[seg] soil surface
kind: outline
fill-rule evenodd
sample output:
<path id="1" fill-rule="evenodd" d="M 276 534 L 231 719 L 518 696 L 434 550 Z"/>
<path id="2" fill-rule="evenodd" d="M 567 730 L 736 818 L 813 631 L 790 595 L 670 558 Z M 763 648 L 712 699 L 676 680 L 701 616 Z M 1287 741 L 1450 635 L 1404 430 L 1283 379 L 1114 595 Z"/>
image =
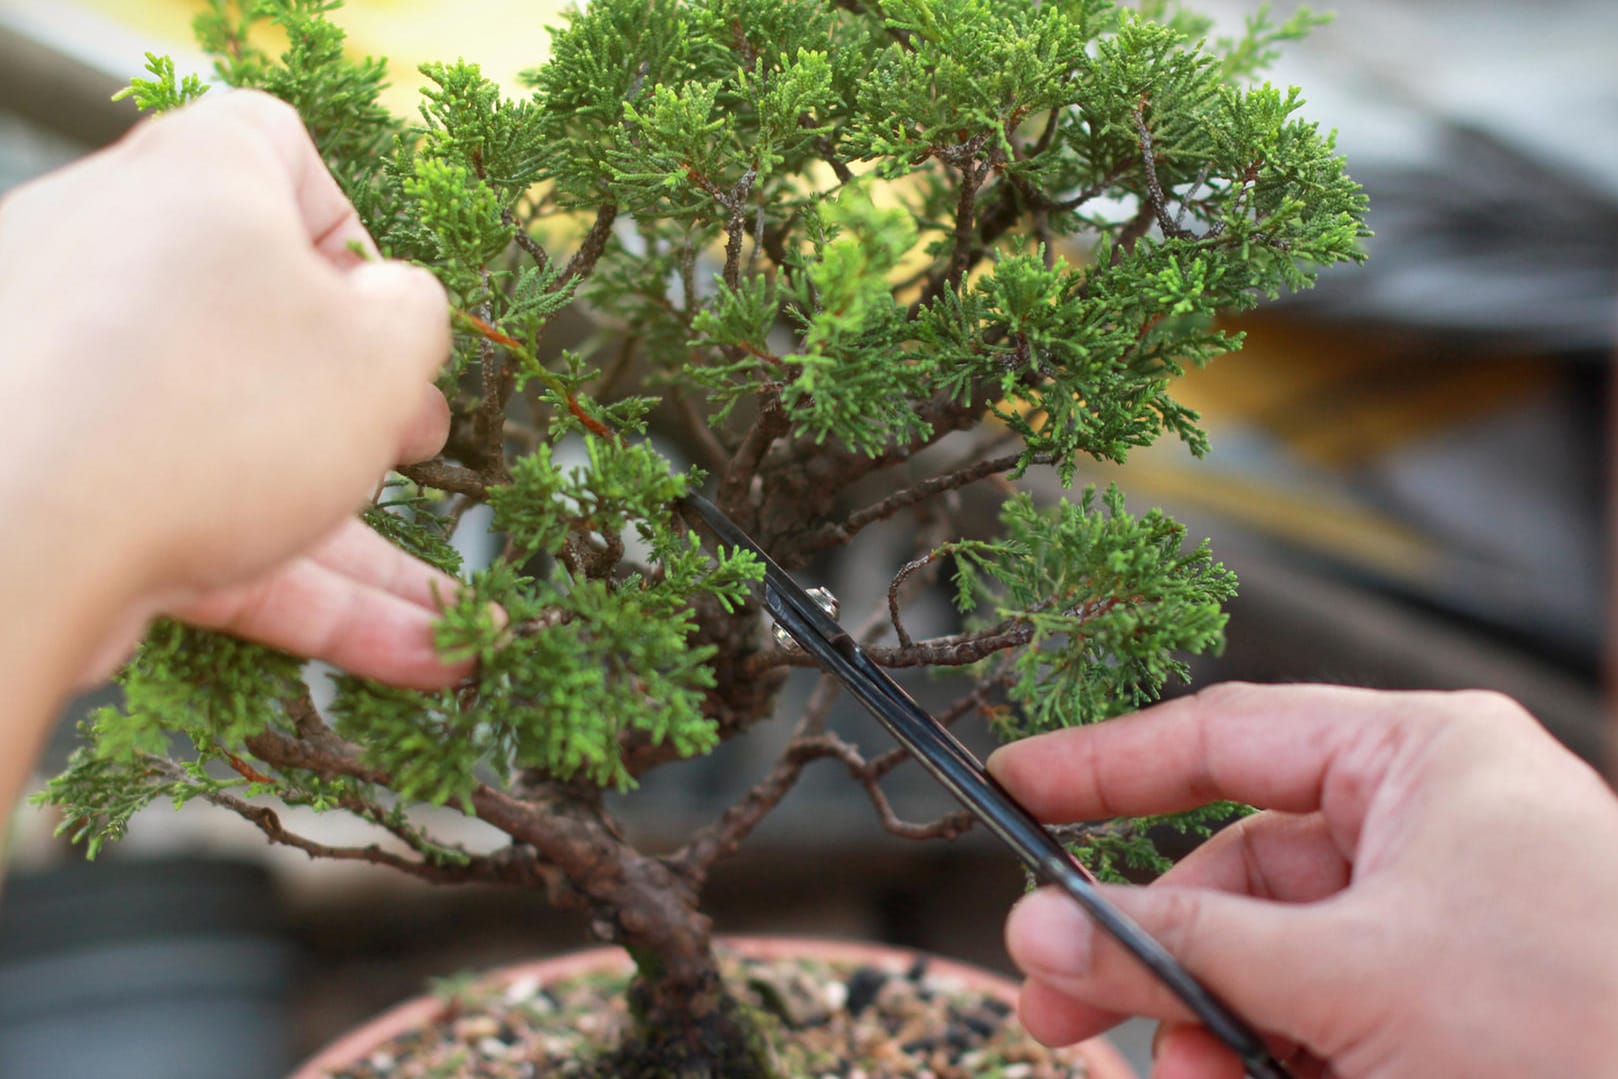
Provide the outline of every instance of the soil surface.
<path id="1" fill-rule="evenodd" d="M 758 1011 L 783 1077 L 820 1079 L 1082 1079 L 1086 1070 L 1066 1055 L 1038 1045 L 1020 1028 L 1010 1005 L 929 970 L 925 959 L 908 967 L 828 963 L 818 960 L 761 960 L 722 955 L 722 966 L 744 1002 Z M 438 1023 L 413 1030 L 372 1052 L 361 1064 L 331 1073 L 342 1079 L 614 1079 L 595 1062 L 628 1029 L 624 976 L 599 974 L 543 985 L 537 977 L 463 984 L 439 991 L 446 1003 Z"/>

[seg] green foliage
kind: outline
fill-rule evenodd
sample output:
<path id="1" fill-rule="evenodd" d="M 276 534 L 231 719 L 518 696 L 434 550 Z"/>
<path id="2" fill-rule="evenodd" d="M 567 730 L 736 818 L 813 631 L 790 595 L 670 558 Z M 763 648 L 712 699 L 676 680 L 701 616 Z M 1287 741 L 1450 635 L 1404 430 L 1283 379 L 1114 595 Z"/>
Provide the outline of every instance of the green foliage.
<path id="1" fill-rule="evenodd" d="M 384 486 L 382 497 L 362 511 L 361 516 L 367 525 L 402 549 L 448 573 L 455 574 L 461 572 L 462 556 L 450 542 L 451 522 L 437 515 L 431 498 L 420 492 L 394 493 L 413 486 L 400 479 L 391 479 Z"/>
<path id="2" fill-rule="evenodd" d="M 104 756 L 87 747 L 75 750 L 65 771 L 51 780 L 46 789 L 34 798 L 35 803 L 57 806 L 65 816 L 56 833 L 69 835 L 72 842 L 85 844 L 87 858 L 95 858 L 105 843 L 123 838 L 134 815 L 156 800 L 168 796 L 178 808 L 196 792 L 194 784 L 176 778 L 152 761 L 131 756 L 123 758 Z M 80 723 L 80 737 L 92 738 L 91 723 Z"/>
<path id="3" fill-rule="evenodd" d="M 659 539 L 656 521 L 667 518 L 667 505 L 687 493 L 697 478 L 696 473 L 674 474 L 666 461 L 645 443 L 617 444 L 588 436 L 585 441 L 588 463 L 565 474 L 554 462 L 550 446 L 542 446 L 518 462 L 510 484 L 490 492 L 489 502 L 496 514 L 495 526 L 525 552 L 559 553 L 570 534 L 581 528 L 607 542 L 614 540 L 630 524 L 649 543 Z"/>
<path id="4" fill-rule="evenodd" d="M 1154 836 L 1167 831 L 1183 836 L 1209 837 L 1219 828 L 1254 811 L 1251 807 L 1237 803 L 1220 801 L 1182 813 L 1134 818 L 1121 826 L 1088 829 L 1080 840 L 1068 845 L 1071 852 L 1103 880 L 1124 883 L 1145 876 L 1159 876 L 1172 867 L 1172 861 L 1162 853 Z"/>
<path id="5" fill-rule="evenodd" d="M 454 353 L 438 379 L 457 415 L 439 492 L 396 481 L 362 518 L 392 543 L 453 573 L 464 572 L 449 535 L 472 501 L 492 506 L 502 553 L 445 604 L 436 643 L 449 658 L 476 660 L 477 674 L 456 690 L 423 694 L 340 677 L 329 718 L 400 801 L 468 806 L 480 784 L 555 779 L 577 786 L 630 787 L 644 763 L 703 752 L 747 724 L 732 699 L 773 692 L 746 685 L 755 561 L 733 551 L 706 556 L 672 507 L 703 478 L 629 436 L 658 423 L 659 442 L 742 471 L 718 477 L 732 507 L 756 514 L 760 537 L 803 563 L 818 549 L 793 546 L 834 520 L 843 486 L 987 420 L 1015 439 L 1020 471 L 1049 462 L 1067 484 L 1086 459 L 1116 461 L 1168 434 L 1199 455 L 1207 446 L 1197 415 L 1174 399 L 1175 379 L 1242 344 L 1217 318 L 1312 283 L 1321 266 L 1359 260 L 1366 200 L 1296 91 L 1260 81 L 1278 48 L 1323 21 L 1304 10 L 1279 22 L 1260 7 L 1237 36 L 1209 43 L 1211 21 L 1168 0 L 882 0 L 590 0 L 553 32 L 549 61 L 523 76 L 531 93 L 509 96 L 467 60 L 426 64 L 420 109 L 407 121 L 382 108 L 383 62 L 349 56 L 332 0 L 210 0 L 194 27 L 223 84 L 261 88 L 293 104 L 384 253 L 430 267 L 454 303 Z M 977 669 L 1011 679 L 1009 736 L 1107 718 L 1155 698 L 1191 654 L 1218 648 L 1235 579 L 1159 510 L 1131 516 L 1116 489 L 1040 510 L 1026 497 L 1007 503 L 998 534 L 948 544 L 973 633 L 1002 643 Z M 205 767 L 267 727 L 288 729 L 288 707 L 303 694 L 296 660 L 164 622 L 124 676 L 127 707 L 95 716 L 86 749 L 50 793 L 92 845 L 117 834 L 139 804 L 217 791 Z M 391 830 L 407 827 L 357 779 L 286 768 L 262 777 L 286 802 L 352 811 Z M 173 109 L 205 90 L 156 56 L 126 92 L 144 109 Z M 1150 863 L 1146 831 L 1098 833 L 1089 854 L 1107 868 Z M 595 328 L 563 349 L 546 337 L 575 304 Z M 756 468 L 748 462 L 749 432 L 782 430 Z M 435 865 L 465 856 L 417 836 L 412 846 Z M 188 740 L 180 771 L 152 764 Z"/>
<path id="6" fill-rule="evenodd" d="M 787 358 L 800 372 L 783 393 L 783 403 L 801 428 L 822 441 L 833 433 L 848 446 L 873 456 L 891 442 L 929 433 L 910 402 L 927 387 L 928 364 L 901 359 L 897 349 L 904 336 L 902 311 L 895 301 L 889 277 L 915 241 L 915 226 L 904 209 L 878 209 L 857 185 L 820 207 L 819 220 L 811 226 L 816 256 L 800 278 L 794 307 L 804 324 L 801 351 Z"/>
<path id="7" fill-rule="evenodd" d="M 171 733 L 182 733 L 199 746 L 239 751 L 245 738 L 282 719 L 281 701 L 301 687 L 301 661 L 265 647 L 164 619 L 154 625 L 129 665 L 118 676 L 124 700 L 123 708 L 99 711 L 93 725 L 99 755 L 127 762 L 140 753 L 163 753 Z"/>
<path id="8" fill-rule="evenodd" d="M 1226 617 L 1220 606 L 1235 593 L 1235 576 L 1212 559 L 1207 542 L 1186 550 L 1185 529 L 1155 509 L 1138 518 L 1128 513 L 1116 485 L 1103 496 L 1088 488 L 1078 503 L 1063 502 L 1042 511 L 1024 494 L 1009 500 L 1002 512 L 1005 540 L 991 545 L 962 545 L 956 552 L 957 603 L 966 611 L 988 606 L 998 624 L 1029 630 L 1028 644 L 1011 659 L 1016 678 L 1009 693 L 1020 709 L 1001 734 L 1015 737 L 1103 719 L 1154 701 L 1169 677 L 1186 678 L 1188 671 L 1180 657 L 1220 646 Z"/>
<path id="9" fill-rule="evenodd" d="M 138 107 L 144 111 L 164 112 L 184 105 L 201 97 L 209 89 L 197 75 L 190 74 L 178 79 L 172 58 L 147 53 L 146 70 L 153 75 L 154 79 L 132 78 L 129 86 L 114 94 L 112 100 L 117 101 L 132 97 Z"/>

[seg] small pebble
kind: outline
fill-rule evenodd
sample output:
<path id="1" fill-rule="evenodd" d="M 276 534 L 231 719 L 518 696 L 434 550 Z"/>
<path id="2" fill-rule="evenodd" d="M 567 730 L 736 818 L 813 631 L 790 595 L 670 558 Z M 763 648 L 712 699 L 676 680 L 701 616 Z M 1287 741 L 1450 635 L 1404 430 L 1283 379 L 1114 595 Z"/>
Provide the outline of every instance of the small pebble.
<path id="1" fill-rule="evenodd" d="M 828 1010 L 834 1012 L 841 1011 L 847 1003 L 849 994 L 848 985 L 842 981 L 834 980 L 826 983 L 823 988 L 823 996 Z"/>
<path id="2" fill-rule="evenodd" d="M 536 975 L 525 975 L 514 980 L 508 985 L 503 996 L 507 1005 L 515 1005 L 521 1003 L 530 1003 L 539 1004 L 542 1000 L 548 1011 L 551 1002 L 541 995 L 542 980 Z"/>
<path id="3" fill-rule="evenodd" d="M 475 1042 L 481 1039 L 492 1039 L 500 1032 L 500 1024 L 498 1020 L 488 1015 L 473 1015 L 456 1020 L 452 1028 L 454 1038 L 464 1042 Z"/>
<path id="4" fill-rule="evenodd" d="M 874 967 L 862 966 L 851 975 L 846 984 L 846 1007 L 849 1013 L 857 1018 L 876 1000 L 878 994 L 888 979 L 887 975 Z"/>

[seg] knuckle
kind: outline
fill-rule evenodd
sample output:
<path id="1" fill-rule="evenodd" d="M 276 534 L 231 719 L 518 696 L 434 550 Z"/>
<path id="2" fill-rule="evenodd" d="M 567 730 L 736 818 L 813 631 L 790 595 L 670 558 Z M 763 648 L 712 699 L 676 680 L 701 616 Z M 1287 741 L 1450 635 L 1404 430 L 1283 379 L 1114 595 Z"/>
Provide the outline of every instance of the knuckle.
<path id="1" fill-rule="evenodd" d="M 1515 726 L 1532 721 L 1532 717 L 1517 700 L 1501 692 L 1488 689 L 1470 689 L 1454 692 L 1450 696 L 1458 712 L 1491 723 Z"/>
<path id="2" fill-rule="evenodd" d="M 1180 962 L 1190 968 L 1194 968 L 1200 934 L 1201 904 L 1194 892 L 1166 887 L 1158 894 L 1156 915 L 1158 939 Z"/>
<path id="3" fill-rule="evenodd" d="M 1219 683 L 1200 689 L 1190 696 L 1190 702 L 1201 712 L 1211 715 L 1238 713 L 1251 709 L 1258 704 L 1258 698 L 1270 688 L 1256 683 L 1233 681 Z"/>

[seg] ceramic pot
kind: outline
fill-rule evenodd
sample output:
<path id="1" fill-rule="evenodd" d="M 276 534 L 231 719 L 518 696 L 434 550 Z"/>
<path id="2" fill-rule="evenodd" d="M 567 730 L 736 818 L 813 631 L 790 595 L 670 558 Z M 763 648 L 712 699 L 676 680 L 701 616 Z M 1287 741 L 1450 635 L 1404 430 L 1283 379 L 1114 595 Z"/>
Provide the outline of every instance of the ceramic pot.
<path id="1" fill-rule="evenodd" d="M 919 958 L 926 958 L 929 972 L 1010 1004 L 1016 1003 L 1017 984 L 1005 976 L 960 962 L 912 950 L 873 944 L 811 938 L 725 937 L 719 942 L 734 954 L 764 960 L 817 958 L 837 963 L 906 970 Z M 328 1079 L 331 1071 L 357 1063 L 381 1046 L 411 1028 L 441 1019 L 447 1005 L 431 996 L 408 1000 L 338 1039 L 299 1068 L 289 1079 Z M 507 966 L 488 975 L 499 983 L 532 977 L 547 985 L 581 975 L 604 972 L 629 973 L 632 963 L 621 948 L 603 947 Z M 1139 1079 L 1130 1064 L 1105 1040 L 1097 1038 L 1065 1050 L 1086 1064 L 1088 1079 Z"/>

